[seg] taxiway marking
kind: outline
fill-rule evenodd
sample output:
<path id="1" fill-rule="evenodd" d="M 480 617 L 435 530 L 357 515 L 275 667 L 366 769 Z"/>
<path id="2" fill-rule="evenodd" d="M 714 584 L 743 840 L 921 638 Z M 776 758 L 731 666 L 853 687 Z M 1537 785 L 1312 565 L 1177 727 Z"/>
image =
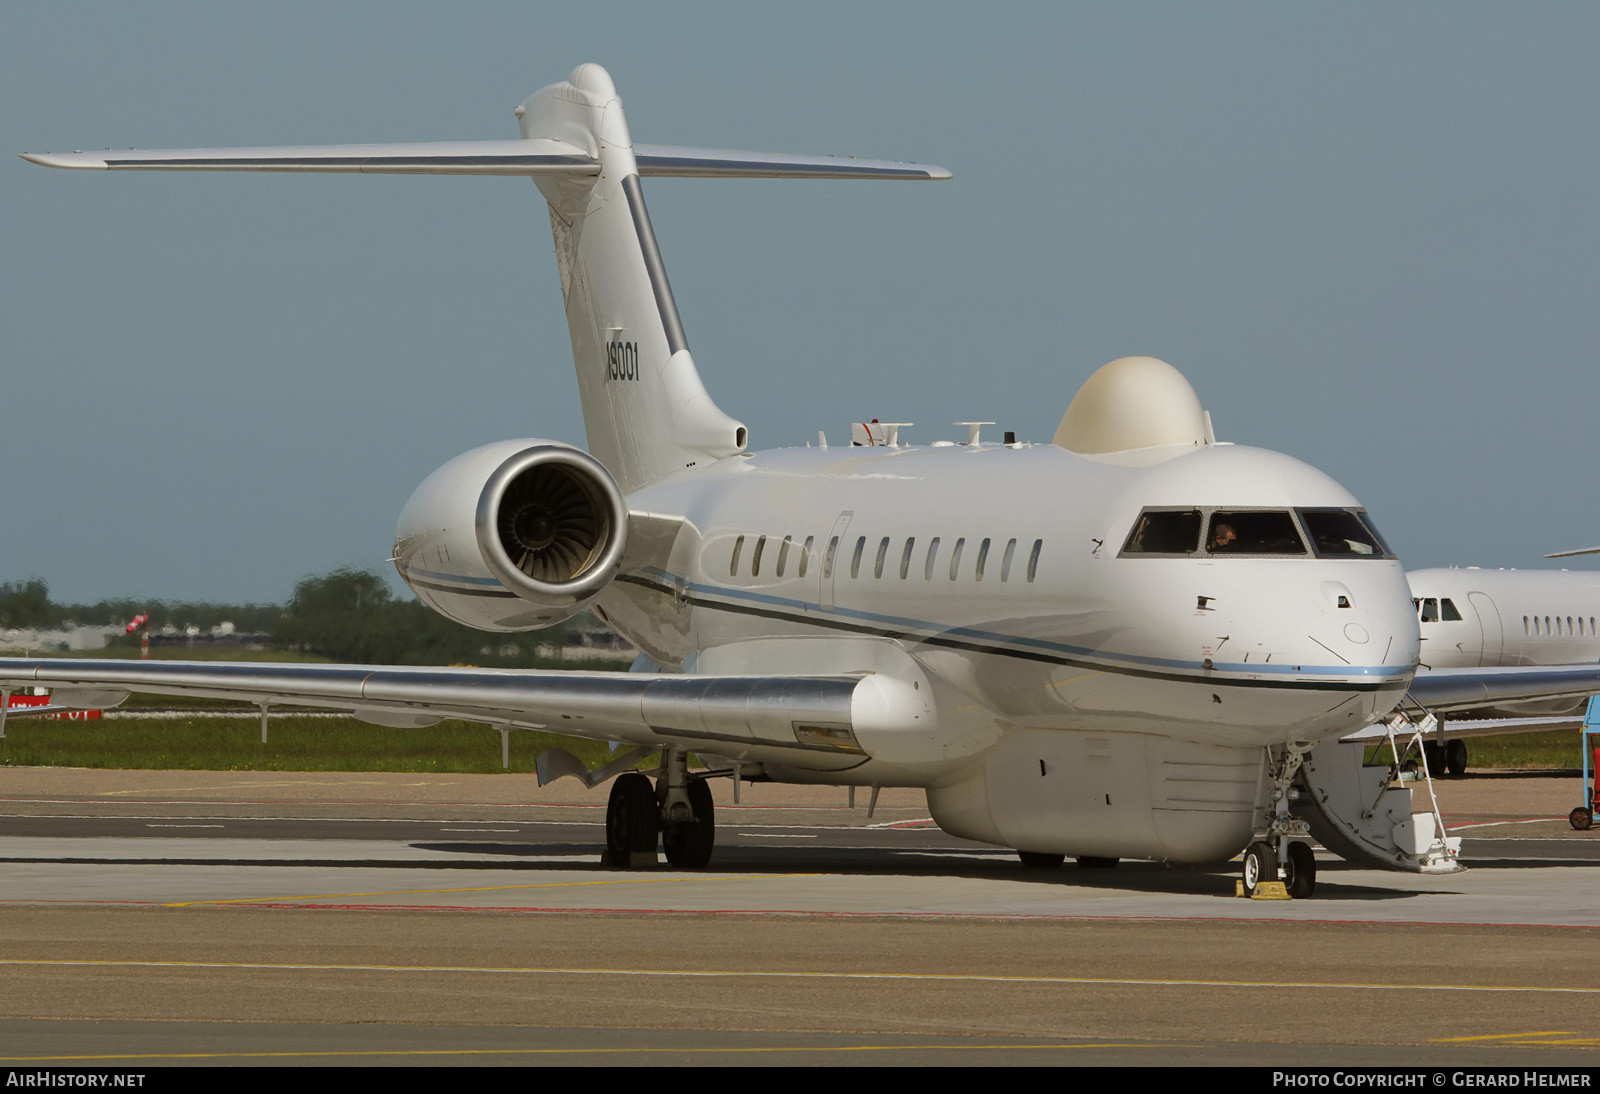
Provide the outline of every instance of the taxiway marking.
<path id="1" fill-rule="evenodd" d="M 181 907 L 267 903 L 400 895 L 438 894 L 634 884 L 654 884 L 693 881 L 726 881 L 776 879 L 824 875 L 818 874 L 777 874 L 765 875 L 754 874 L 705 877 L 701 875 L 652 878 L 626 878 L 591 881 L 452 888 L 422 889 L 246 898 L 176 902 L 166 903 L 165 907 Z"/>
<path id="2" fill-rule="evenodd" d="M 1159 1048 L 1179 1047 L 1172 1044 L 1114 1043 L 1070 1044 L 937 1044 L 806 1046 L 738 1046 L 685 1049 L 656 1047 L 479 1049 L 306 1051 L 239 1053 L 197 1053 L 0 1057 L 0 1062 L 25 1063 L 112 1060 L 223 1059 L 325 1057 L 454 1056 L 529 1055 L 636 1054 L 659 1052 L 736 1054 L 741 1053 L 807 1052 L 811 1053 L 945 1050 Z"/>
<path id="3" fill-rule="evenodd" d="M 1124 978 L 941 973 L 851 972 L 772 970 L 623 969 L 613 968 L 489 966 L 412 966 L 398 965 L 51 959 L 0 959 L 0 967 L 132 968 L 214 969 L 244 971 L 291 971 L 433 973 L 479 973 L 500 975 L 607 976 L 650 978 L 856 980 L 1122 986 L 1356 990 L 1600 995 L 1600 987 L 1564 987 L 1509 985 L 1431 984 Z"/>

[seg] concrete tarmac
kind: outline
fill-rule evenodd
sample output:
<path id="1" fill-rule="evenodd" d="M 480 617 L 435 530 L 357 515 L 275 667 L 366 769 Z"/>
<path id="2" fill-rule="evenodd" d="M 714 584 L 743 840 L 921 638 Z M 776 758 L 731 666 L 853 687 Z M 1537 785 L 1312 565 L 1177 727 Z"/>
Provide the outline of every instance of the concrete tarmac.
<path id="1" fill-rule="evenodd" d="M 746 785 L 738 807 L 718 784 L 718 850 L 709 871 L 600 870 L 604 796 L 567 782 L 537 791 L 526 777 L 0 770 L 0 1059 L 141 1067 L 169 1063 L 983 1063 L 1590 1065 L 1600 1059 L 1599 892 L 1591 872 L 1600 838 L 1565 825 L 1576 779 L 1472 777 L 1440 784 L 1441 806 L 1467 839 L 1468 872 L 1436 877 L 1363 870 L 1320 856 L 1318 894 L 1310 900 L 1261 902 L 1232 898 L 1235 870 L 1126 863 L 1113 870 L 1023 870 L 1011 853 L 951 838 L 931 827 L 920 792 L 885 791 L 872 819 L 840 789 Z"/>

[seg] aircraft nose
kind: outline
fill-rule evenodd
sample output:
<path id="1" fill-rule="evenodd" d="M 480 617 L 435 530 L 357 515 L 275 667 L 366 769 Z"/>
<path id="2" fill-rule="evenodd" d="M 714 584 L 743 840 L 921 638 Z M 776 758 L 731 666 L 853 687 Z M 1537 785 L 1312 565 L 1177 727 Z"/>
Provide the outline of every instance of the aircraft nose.
<path id="1" fill-rule="evenodd" d="M 1417 643 L 1417 624 L 1410 604 L 1408 588 L 1399 586 L 1391 573 L 1353 573 L 1319 581 L 1313 598 L 1317 611 L 1309 637 L 1353 665 L 1372 666 L 1402 665 L 1412 663 Z"/>

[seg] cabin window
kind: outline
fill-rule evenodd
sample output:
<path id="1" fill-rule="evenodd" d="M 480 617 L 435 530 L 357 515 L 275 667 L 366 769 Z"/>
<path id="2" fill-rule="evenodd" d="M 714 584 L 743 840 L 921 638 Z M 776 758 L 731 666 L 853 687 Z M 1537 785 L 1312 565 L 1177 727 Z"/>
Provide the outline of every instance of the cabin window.
<path id="1" fill-rule="evenodd" d="M 778 557 L 776 565 L 776 576 L 780 578 L 784 576 L 787 558 L 792 541 L 792 536 L 786 536 L 780 543 Z"/>
<path id="2" fill-rule="evenodd" d="M 1300 509 L 1299 513 L 1318 557 L 1365 557 L 1382 558 L 1386 553 L 1382 545 L 1363 522 L 1355 513 L 1341 509 Z"/>
<path id="3" fill-rule="evenodd" d="M 1027 572 L 1027 580 L 1030 584 L 1034 582 L 1037 570 L 1037 566 L 1042 548 L 1042 538 L 1034 542 L 1030 555 Z"/>
<path id="4" fill-rule="evenodd" d="M 914 537 L 908 537 L 904 546 L 900 563 L 899 572 L 899 576 L 901 580 L 905 580 L 908 575 L 910 562 L 912 557 L 915 541 Z"/>
<path id="5" fill-rule="evenodd" d="M 1443 621 L 1462 621 L 1463 617 L 1450 598 L 1443 598 L 1440 603 L 1441 611 L 1441 617 Z"/>
<path id="6" fill-rule="evenodd" d="M 874 565 L 874 571 L 873 575 L 875 579 L 881 579 L 887 554 L 891 542 L 890 537 L 883 537 L 877 550 Z"/>
<path id="7" fill-rule="evenodd" d="M 824 579 L 831 579 L 834 571 L 834 566 L 839 545 L 840 537 L 834 535 L 831 539 L 825 555 L 824 570 Z"/>
<path id="8" fill-rule="evenodd" d="M 1140 515 L 1123 549 L 1125 554 L 1191 554 L 1197 549 L 1202 518 L 1199 509 L 1148 511 Z"/>
<path id="9" fill-rule="evenodd" d="M 1544 617 L 1544 632 L 1546 636 L 1552 635 L 1551 622 L 1550 617 Z"/>
<path id="10" fill-rule="evenodd" d="M 759 576 L 761 561 L 766 541 L 768 537 L 764 535 L 758 538 L 755 545 L 752 557 L 752 563 L 751 576 Z"/>
<path id="11" fill-rule="evenodd" d="M 1422 602 L 1420 621 L 1424 623 L 1430 623 L 1439 621 L 1438 598 L 1424 598 Z"/>
<path id="12" fill-rule="evenodd" d="M 940 537 L 935 537 L 930 541 L 925 564 L 925 580 L 931 580 L 936 561 L 940 543 Z"/>
<path id="13" fill-rule="evenodd" d="M 741 535 L 736 538 L 732 552 L 729 572 L 731 577 L 737 575 L 739 559 L 746 536 Z"/>
<path id="14" fill-rule="evenodd" d="M 1290 514 L 1286 511 L 1243 510 L 1239 511 L 1218 510 L 1212 514 L 1207 537 L 1207 549 L 1211 554 L 1237 556 L 1256 555 L 1303 555 L 1307 552 Z"/>
<path id="15" fill-rule="evenodd" d="M 850 575 L 853 579 L 859 576 L 860 565 L 864 552 L 866 537 L 862 536 L 858 538 L 858 540 L 853 552 L 850 570 Z"/>
<path id="16" fill-rule="evenodd" d="M 800 552 L 798 564 L 798 576 L 803 579 L 807 574 L 809 556 L 811 552 L 814 541 L 814 537 L 808 536 Z"/>
<path id="17" fill-rule="evenodd" d="M 964 547 L 965 539 L 963 537 L 957 539 L 952 551 L 951 560 L 949 571 L 949 577 L 953 582 L 957 578 L 961 557 Z"/>
<path id="18" fill-rule="evenodd" d="M 1017 541 L 1014 537 L 1008 541 L 1003 556 L 1001 574 L 1001 582 L 1008 582 Z"/>
<path id="19" fill-rule="evenodd" d="M 984 576 L 985 566 L 991 543 L 990 538 L 986 538 L 981 541 L 975 567 L 975 580 L 981 582 Z"/>
<path id="20" fill-rule="evenodd" d="M 1529 617 L 1525 616 L 1523 618 L 1525 636 L 1530 634 L 1530 622 Z"/>

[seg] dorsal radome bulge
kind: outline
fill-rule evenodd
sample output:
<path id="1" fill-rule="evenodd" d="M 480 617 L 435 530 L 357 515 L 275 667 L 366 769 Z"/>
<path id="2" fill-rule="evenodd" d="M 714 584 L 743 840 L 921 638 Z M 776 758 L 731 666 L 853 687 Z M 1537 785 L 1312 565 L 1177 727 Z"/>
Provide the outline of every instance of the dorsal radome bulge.
<path id="1" fill-rule="evenodd" d="M 1095 371 L 1081 387 L 1066 411 L 1053 439 L 1056 445 L 1081 454 L 1100 454 L 1170 445 L 1200 445 L 1214 443 L 1207 416 L 1192 386 L 1178 370 L 1166 362 L 1151 357 L 1133 356 L 1116 359 Z"/>

